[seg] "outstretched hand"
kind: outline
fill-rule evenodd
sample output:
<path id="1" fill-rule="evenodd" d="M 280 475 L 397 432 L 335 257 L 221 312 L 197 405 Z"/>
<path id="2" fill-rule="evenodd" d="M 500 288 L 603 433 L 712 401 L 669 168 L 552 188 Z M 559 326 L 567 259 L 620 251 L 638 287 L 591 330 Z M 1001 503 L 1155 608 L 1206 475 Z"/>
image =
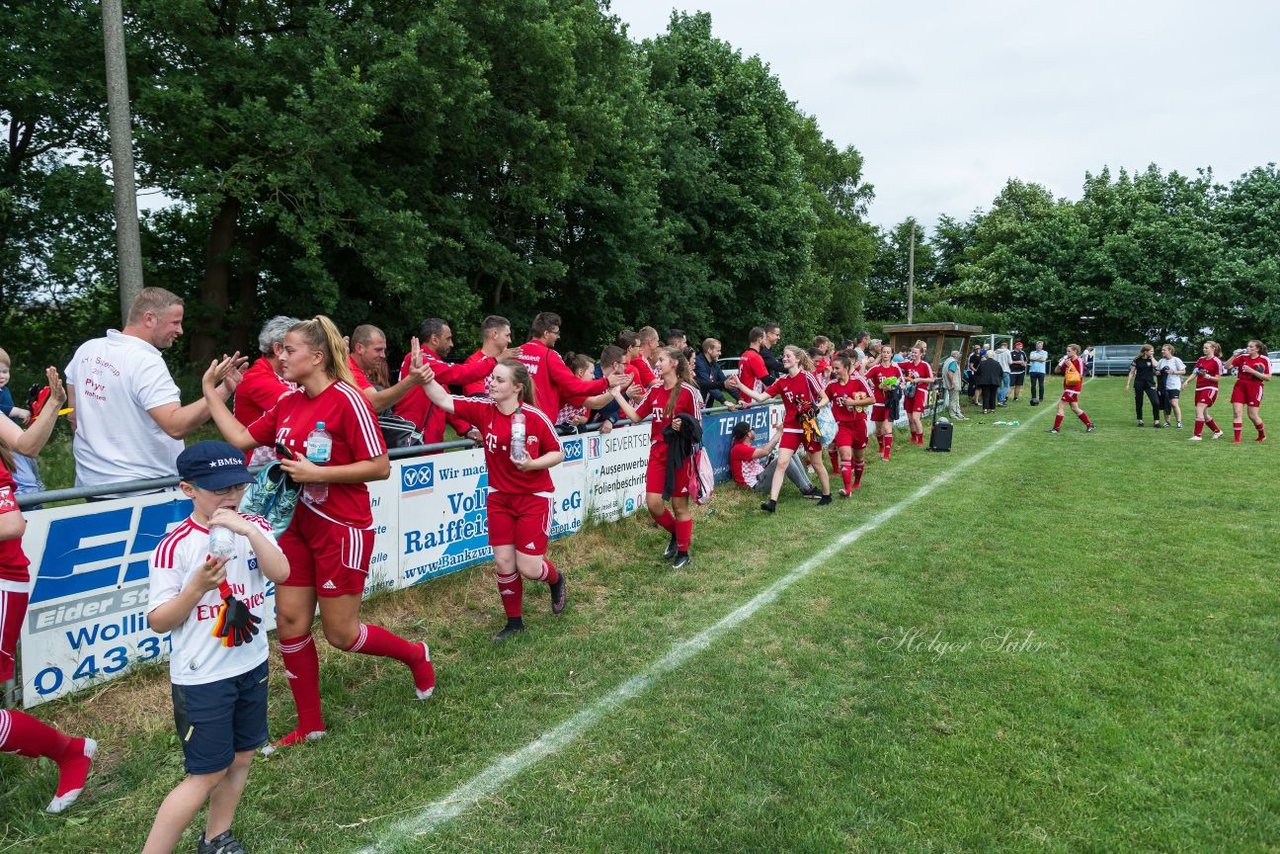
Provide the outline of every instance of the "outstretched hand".
<path id="1" fill-rule="evenodd" d="M 46 368 L 46 378 L 50 391 L 49 398 L 45 405 L 52 405 L 55 410 L 60 410 L 64 405 L 68 398 L 66 389 L 56 367 L 51 366 Z"/>

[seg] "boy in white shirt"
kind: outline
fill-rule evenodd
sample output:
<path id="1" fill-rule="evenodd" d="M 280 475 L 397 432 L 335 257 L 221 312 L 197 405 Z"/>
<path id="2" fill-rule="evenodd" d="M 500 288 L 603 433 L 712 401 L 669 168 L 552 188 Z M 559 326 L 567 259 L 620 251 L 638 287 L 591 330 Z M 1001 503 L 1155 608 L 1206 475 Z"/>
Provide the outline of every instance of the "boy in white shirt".
<path id="1" fill-rule="evenodd" d="M 290 570 L 265 518 L 241 516 L 236 509 L 251 478 L 241 451 L 222 441 L 202 441 L 183 451 L 176 461 L 181 491 L 193 501 L 193 514 L 160 541 L 151 559 L 148 622 L 155 633 L 171 632 L 170 668 L 175 719 L 188 775 L 161 803 L 143 852 L 172 852 L 186 828 L 207 800 L 209 805 L 206 828 L 199 841 L 198 852 L 229 854 L 244 851 L 229 829 L 256 749 L 267 743 L 267 639 L 257 631 L 265 607 L 266 579 L 277 584 L 287 579 Z M 220 526 L 233 533 L 225 552 L 213 557 L 209 533 Z"/>

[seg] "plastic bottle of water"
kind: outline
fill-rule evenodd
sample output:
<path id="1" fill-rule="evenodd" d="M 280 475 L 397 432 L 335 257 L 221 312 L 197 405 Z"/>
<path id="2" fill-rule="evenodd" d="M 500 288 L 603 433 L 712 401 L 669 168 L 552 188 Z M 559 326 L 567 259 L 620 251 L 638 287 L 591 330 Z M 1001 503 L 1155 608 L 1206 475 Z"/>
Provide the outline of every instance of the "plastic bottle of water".
<path id="1" fill-rule="evenodd" d="M 511 428 L 510 457 L 513 462 L 522 462 L 527 459 L 526 440 L 526 420 L 522 409 L 516 409 L 511 418 Z"/>
<path id="2" fill-rule="evenodd" d="M 229 529 L 220 525 L 210 527 L 209 532 L 208 550 L 211 558 L 231 557 L 234 553 L 235 533 Z"/>
<path id="3" fill-rule="evenodd" d="M 330 461 L 332 446 L 332 437 L 325 429 L 325 422 L 317 422 L 315 429 L 309 433 L 305 443 L 306 456 L 309 461 L 318 465 L 324 465 Z M 311 504 L 323 504 L 327 499 L 329 487 L 327 482 L 306 483 L 304 490 L 305 497 Z"/>

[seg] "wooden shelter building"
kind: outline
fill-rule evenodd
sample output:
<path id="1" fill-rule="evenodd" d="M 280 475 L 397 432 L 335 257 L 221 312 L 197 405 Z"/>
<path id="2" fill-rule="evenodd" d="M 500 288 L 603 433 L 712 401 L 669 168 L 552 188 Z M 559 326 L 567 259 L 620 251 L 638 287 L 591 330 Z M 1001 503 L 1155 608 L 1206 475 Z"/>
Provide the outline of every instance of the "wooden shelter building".
<path id="1" fill-rule="evenodd" d="M 955 349 L 961 353 L 960 359 L 962 366 L 968 354 L 971 337 L 982 333 L 982 327 L 949 322 L 940 323 L 892 324 L 883 326 L 883 333 L 887 339 L 886 344 L 896 352 L 903 347 L 913 347 L 918 340 L 923 340 L 928 348 L 924 357 L 937 376 L 942 362 Z"/>

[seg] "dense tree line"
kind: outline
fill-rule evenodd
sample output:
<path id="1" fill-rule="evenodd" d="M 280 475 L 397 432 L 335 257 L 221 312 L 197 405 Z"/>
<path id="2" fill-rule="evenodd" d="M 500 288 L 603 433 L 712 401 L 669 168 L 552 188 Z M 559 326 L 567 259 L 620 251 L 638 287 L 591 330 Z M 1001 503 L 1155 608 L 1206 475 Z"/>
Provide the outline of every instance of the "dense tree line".
<path id="1" fill-rule="evenodd" d="M 125 11 L 139 183 L 174 202 L 143 221 L 146 282 L 189 296 L 187 357 L 198 362 L 227 342 L 245 347 L 266 315 L 327 312 L 345 327 L 370 320 L 404 341 L 421 318 L 440 314 L 466 333 L 486 313 L 505 314 L 521 329 L 535 311 L 552 307 L 566 316 L 566 347 L 596 348 L 624 325 L 684 323 L 694 335 L 714 334 L 736 342 L 761 318 L 776 318 L 798 335 L 833 329 L 850 332 L 862 321 L 860 293 L 874 251 L 860 154 L 826 140 L 813 118 L 799 113 L 767 66 L 713 37 L 709 15 L 674 15 L 665 34 L 637 45 L 604 5 L 588 0 L 496 0 L 487 3 L 386 0 L 130 0 Z M 117 318 L 99 9 L 95 1 L 41 4 L 2 0 L 0 22 L 8 50 L 0 76 L 15 83 L 1 92 L 0 307 L 13 349 L 63 351 Z"/>
<path id="2" fill-rule="evenodd" d="M 1086 174 L 1079 201 L 1056 199 L 1044 187 L 1011 179 L 989 208 L 963 221 L 943 216 L 929 237 L 918 236 L 916 250 L 917 320 L 957 319 L 1065 343 L 1068 338 L 1086 343 L 1187 342 L 1213 336 L 1234 347 L 1255 336 L 1280 348 L 1280 172 L 1273 164 L 1253 169 L 1224 187 L 1205 170 L 1193 178 L 1151 166 L 1141 173 Z M 869 316 L 901 318 L 905 313 L 905 270 L 911 219 L 880 233 L 866 306 Z"/>

